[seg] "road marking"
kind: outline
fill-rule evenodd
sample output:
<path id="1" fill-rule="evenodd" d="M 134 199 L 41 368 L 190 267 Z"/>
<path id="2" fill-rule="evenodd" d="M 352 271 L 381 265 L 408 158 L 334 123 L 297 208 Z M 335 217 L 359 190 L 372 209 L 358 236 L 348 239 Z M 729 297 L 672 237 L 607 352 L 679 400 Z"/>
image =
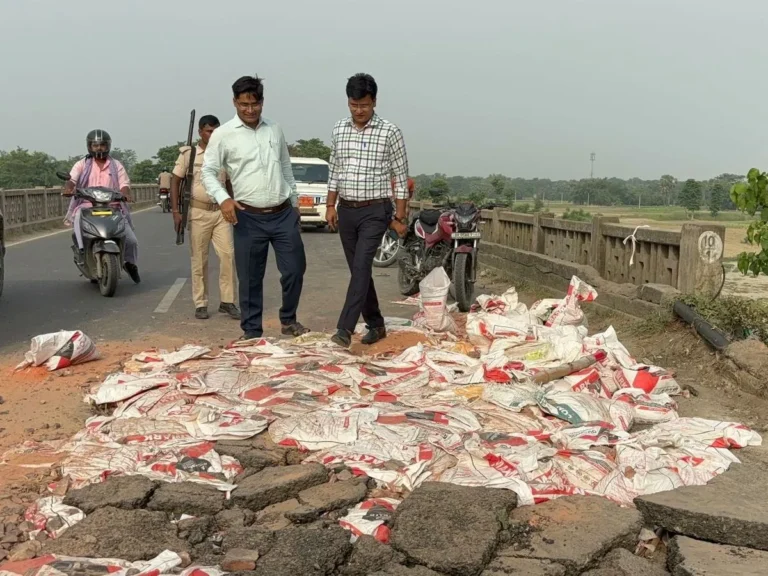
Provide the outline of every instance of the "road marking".
<path id="1" fill-rule="evenodd" d="M 167 313 L 188 279 L 186 278 L 178 278 L 175 282 L 169 289 L 154 311 L 154 313 Z"/>
<path id="2" fill-rule="evenodd" d="M 7 248 L 37 240 L 38 240 L 58 235 L 67 232 L 72 233 L 72 227 L 69 227 L 49 233 L 39 235 L 26 238 L 5 244 Z M 158 207 L 156 206 L 157 205 L 145 208 L 136 211 L 132 211 L 131 214 L 133 215 L 148 211 Z"/>

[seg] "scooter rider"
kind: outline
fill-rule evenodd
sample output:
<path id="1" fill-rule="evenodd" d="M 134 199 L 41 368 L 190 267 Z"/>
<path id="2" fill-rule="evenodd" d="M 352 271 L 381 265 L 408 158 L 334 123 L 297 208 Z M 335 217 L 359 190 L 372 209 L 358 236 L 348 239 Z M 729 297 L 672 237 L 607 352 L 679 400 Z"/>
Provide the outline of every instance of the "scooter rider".
<path id="1" fill-rule="evenodd" d="M 126 198 L 127 202 L 131 202 L 130 180 L 122 163 L 110 155 L 112 141 L 110 135 L 104 130 L 96 129 L 89 132 L 86 137 L 87 155 L 76 163 L 70 172 L 70 179 L 64 186 L 63 196 L 73 196 L 75 188 L 104 187 L 118 191 Z M 135 283 L 139 284 L 140 278 L 137 264 L 138 250 L 138 242 L 134 232 L 130 211 L 126 202 L 120 202 L 120 208 L 129 225 L 125 228 L 124 249 L 125 269 Z M 72 198 L 64 223 L 74 224 L 74 230 L 80 252 L 81 264 L 85 261 L 82 234 L 80 226 L 80 208 L 92 206 L 89 201 L 78 198 Z"/>

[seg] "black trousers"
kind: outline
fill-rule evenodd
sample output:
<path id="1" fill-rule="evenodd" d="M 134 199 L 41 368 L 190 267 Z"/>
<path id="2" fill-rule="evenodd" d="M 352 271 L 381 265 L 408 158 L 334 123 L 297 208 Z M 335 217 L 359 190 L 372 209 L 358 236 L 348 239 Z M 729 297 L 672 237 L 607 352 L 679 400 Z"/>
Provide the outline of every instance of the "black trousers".
<path id="1" fill-rule="evenodd" d="M 337 328 L 353 333 L 361 314 L 369 328 L 384 327 L 384 319 L 381 313 L 372 277 L 373 259 L 392 218 L 393 210 L 391 201 L 357 208 L 348 207 L 340 204 L 338 210 L 339 224 L 339 234 L 351 275 L 344 306 L 338 321 Z"/>
<path id="2" fill-rule="evenodd" d="M 239 296 L 241 311 L 241 326 L 244 332 L 262 335 L 263 295 L 263 281 L 266 268 L 269 246 L 271 242 L 275 255 L 278 269 L 281 275 L 282 297 L 282 306 L 279 313 L 280 322 L 285 326 L 295 323 L 306 267 L 306 257 L 300 229 L 299 216 L 294 209 L 288 208 L 280 212 L 271 214 L 255 214 L 241 211 L 237 213 L 238 221 L 233 228 L 235 262 L 239 285 Z"/>

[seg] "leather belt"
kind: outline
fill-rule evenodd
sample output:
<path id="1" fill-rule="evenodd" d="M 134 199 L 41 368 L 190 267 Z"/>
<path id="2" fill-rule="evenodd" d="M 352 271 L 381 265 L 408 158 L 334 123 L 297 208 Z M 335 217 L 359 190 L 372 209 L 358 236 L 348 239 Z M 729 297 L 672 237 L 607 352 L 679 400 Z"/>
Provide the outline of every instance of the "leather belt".
<path id="1" fill-rule="evenodd" d="M 189 204 L 191 207 L 207 211 L 216 211 L 220 209 L 219 205 L 215 203 L 209 203 L 194 199 L 190 199 Z"/>
<path id="2" fill-rule="evenodd" d="M 261 208 L 254 207 L 246 204 L 242 202 L 239 202 L 245 211 L 250 213 L 257 214 L 272 214 L 281 212 L 287 209 L 291 206 L 290 200 L 286 200 L 279 205 L 273 207 Z"/>
<path id="3" fill-rule="evenodd" d="M 375 205 L 387 203 L 391 203 L 391 198 L 383 198 L 361 201 L 352 201 L 341 198 L 339 200 L 339 205 L 344 207 L 351 208 L 360 208 Z"/>

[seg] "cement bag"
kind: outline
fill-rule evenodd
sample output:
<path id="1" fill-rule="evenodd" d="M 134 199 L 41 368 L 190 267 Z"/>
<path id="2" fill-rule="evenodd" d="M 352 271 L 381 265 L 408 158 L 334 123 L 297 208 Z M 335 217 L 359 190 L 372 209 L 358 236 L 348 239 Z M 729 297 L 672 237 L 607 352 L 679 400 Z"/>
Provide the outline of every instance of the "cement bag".
<path id="1" fill-rule="evenodd" d="M 594 288 L 577 277 L 573 275 L 565 298 L 561 300 L 549 299 L 540 300 L 532 305 L 531 312 L 548 327 L 566 325 L 577 326 L 586 324 L 586 319 L 583 312 L 580 308 L 579 302 L 590 302 L 596 299 L 597 293 Z"/>
<path id="2" fill-rule="evenodd" d="M 456 324 L 448 312 L 447 301 L 451 280 L 442 266 L 431 271 L 420 283 L 420 312 L 415 319 L 417 323 L 437 332 L 456 332 Z"/>
<path id="3" fill-rule="evenodd" d="M 36 336 L 31 340 L 31 348 L 25 355 L 25 360 L 17 366 L 16 371 L 30 366 L 39 366 L 45 363 L 49 371 L 56 370 L 98 359 L 100 356 L 90 338 L 81 331 L 63 331 Z"/>

